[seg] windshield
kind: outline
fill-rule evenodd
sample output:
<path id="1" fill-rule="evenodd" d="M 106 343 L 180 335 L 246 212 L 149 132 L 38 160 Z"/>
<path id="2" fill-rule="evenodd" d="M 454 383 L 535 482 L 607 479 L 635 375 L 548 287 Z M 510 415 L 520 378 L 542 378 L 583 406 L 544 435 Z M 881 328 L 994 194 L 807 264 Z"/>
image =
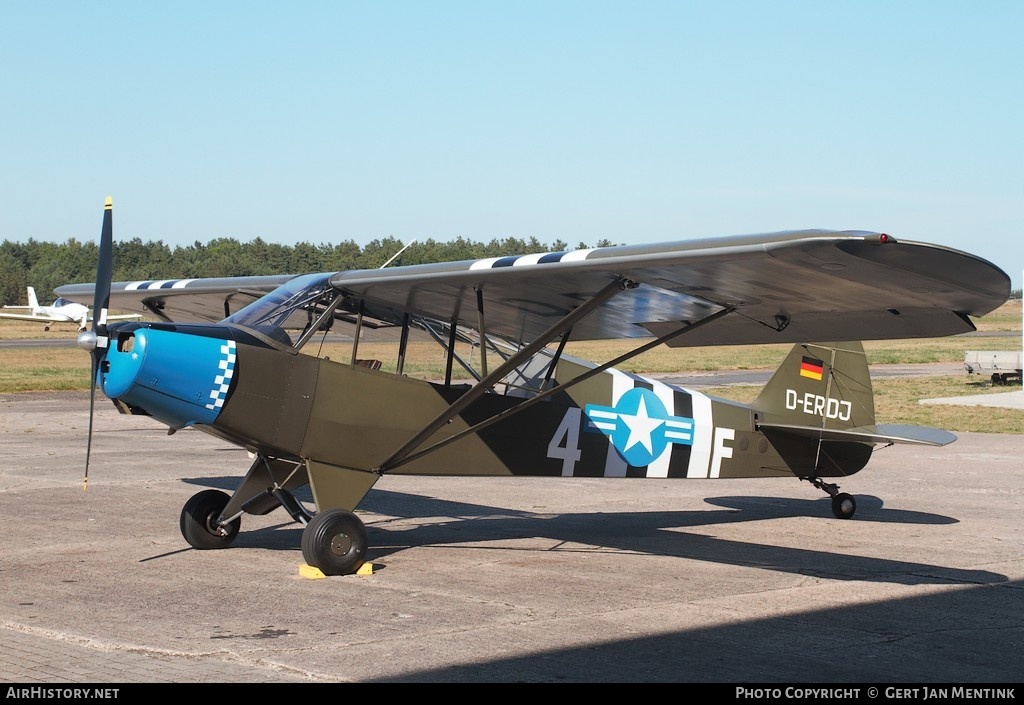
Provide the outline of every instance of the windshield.
<path id="1" fill-rule="evenodd" d="M 313 323 L 337 294 L 329 282 L 331 273 L 300 275 L 229 316 L 223 321 L 253 329 L 276 340 L 292 344 L 291 338 L 286 331 L 304 330 Z"/>

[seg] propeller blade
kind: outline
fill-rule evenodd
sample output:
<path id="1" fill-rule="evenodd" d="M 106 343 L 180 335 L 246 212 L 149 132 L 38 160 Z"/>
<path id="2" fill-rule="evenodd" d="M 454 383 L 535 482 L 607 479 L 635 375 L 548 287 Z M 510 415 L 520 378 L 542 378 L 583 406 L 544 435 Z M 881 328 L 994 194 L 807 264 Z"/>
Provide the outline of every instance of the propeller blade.
<path id="1" fill-rule="evenodd" d="M 112 274 L 112 197 L 107 197 L 105 205 L 100 241 L 93 309 L 93 330 L 98 336 L 106 334 L 106 320 L 108 313 Z M 102 353 L 105 346 L 97 345 L 97 349 Z"/>
<path id="2" fill-rule="evenodd" d="M 93 357 L 91 367 L 90 401 L 89 410 L 89 420 L 87 440 L 87 447 L 85 465 L 85 472 L 83 484 L 83 491 L 87 490 L 89 464 L 91 453 L 91 443 L 93 427 L 97 370 L 97 366 L 95 357 Z"/>
<path id="3" fill-rule="evenodd" d="M 109 345 L 109 339 L 107 331 L 107 319 L 112 277 L 112 197 L 106 198 L 99 248 L 93 310 L 93 325 L 91 330 L 81 334 L 78 339 L 79 346 L 90 351 L 91 355 L 90 406 L 84 483 L 83 490 L 87 489 L 89 463 L 90 459 L 97 380 L 101 362 Z"/>

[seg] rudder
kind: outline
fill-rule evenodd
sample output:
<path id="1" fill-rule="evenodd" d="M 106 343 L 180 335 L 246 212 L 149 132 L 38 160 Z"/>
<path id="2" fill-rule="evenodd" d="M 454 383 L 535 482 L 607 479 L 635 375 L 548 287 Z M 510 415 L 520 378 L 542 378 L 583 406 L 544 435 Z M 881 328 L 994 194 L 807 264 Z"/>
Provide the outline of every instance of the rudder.
<path id="1" fill-rule="evenodd" d="M 862 344 L 858 341 L 851 342 L 805 343 L 795 345 L 752 405 L 761 420 L 766 422 L 835 429 L 869 426 L 874 423 L 873 393 L 869 369 Z"/>

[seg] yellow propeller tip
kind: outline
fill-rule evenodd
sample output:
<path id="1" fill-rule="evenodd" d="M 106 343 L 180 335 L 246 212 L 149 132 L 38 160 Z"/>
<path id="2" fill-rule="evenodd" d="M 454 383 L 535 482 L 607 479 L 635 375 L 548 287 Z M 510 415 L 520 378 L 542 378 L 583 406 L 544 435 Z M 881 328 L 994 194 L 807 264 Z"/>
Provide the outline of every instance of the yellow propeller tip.
<path id="1" fill-rule="evenodd" d="M 106 197 L 105 206 L 106 209 L 112 208 L 112 198 L 113 197 L 110 196 Z"/>

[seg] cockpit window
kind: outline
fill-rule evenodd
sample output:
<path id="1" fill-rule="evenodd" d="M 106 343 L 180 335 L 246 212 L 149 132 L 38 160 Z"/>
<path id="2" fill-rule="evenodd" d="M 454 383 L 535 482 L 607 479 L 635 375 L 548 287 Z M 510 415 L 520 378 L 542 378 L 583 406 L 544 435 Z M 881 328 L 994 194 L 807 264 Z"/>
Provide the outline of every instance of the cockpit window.
<path id="1" fill-rule="evenodd" d="M 295 278 L 229 316 L 224 321 L 255 330 L 276 340 L 292 344 L 288 331 L 301 331 L 311 325 L 338 293 L 329 284 L 330 273 L 303 275 Z"/>

